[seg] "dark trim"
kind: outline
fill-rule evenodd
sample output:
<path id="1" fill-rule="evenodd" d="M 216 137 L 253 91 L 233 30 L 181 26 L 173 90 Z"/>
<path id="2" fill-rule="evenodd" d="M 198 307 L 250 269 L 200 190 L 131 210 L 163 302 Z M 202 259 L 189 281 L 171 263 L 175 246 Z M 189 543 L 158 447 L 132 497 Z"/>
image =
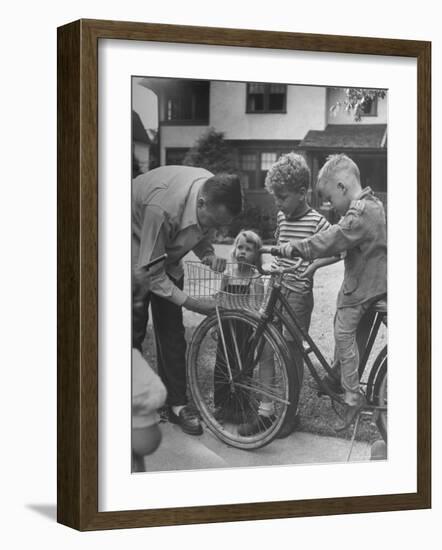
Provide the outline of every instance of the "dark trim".
<path id="1" fill-rule="evenodd" d="M 107 529 L 293 517 L 431 508 L 431 187 L 431 46 L 429 42 L 341 36 L 320 35 L 108 21 L 80 20 L 58 29 L 58 315 L 58 400 L 57 409 L 58 453 L 57 457 L 58 479 L 58 521 L 80 530 Z M 220 505 L 107 512 L 98 512 L 98 248 L 98 170 L 97 116 L 98 110 L 98 42 L 100 38 L 295 50 L 409 57 L 417 58 L 418 74 L 418 164 L 417 171 L 418 183 L 417 202 L 418 224 L 417 261 L 418 270 L 417 423 L 417 491 L 413 493 Z"/>
<path id="2" fill-rule="evenodd" d="M 194 120 L 165 120 L 160 122 L 159 121 L 159 126 L 209 126 L 209 120 L 200 121 Z"/>
<path id="3" fill-rule="evenodd" d="M 246 111 L 245 114 L 248 115 L 282 115 L 287 114 L 287 110 L 282 110 L 284 111 Z"/>
<path id="4" fill-rule="evenodd" d="M 304 151 L 318 152 L 333 153 L 345 152 L 354 153 L 365 153 L 369 154 L 373 153 L 382 156 L 386 156 L 388 149 L 386 148 L 357 148 L 335 147 L 319 147 L 307 146 L 299 147 L 299 150 Z"/>
<path id="5" fill-rule="evenodd" d="M 283 139 L 285 140 L 271 139 L 273 140 L 265 139 L 252 139 L 248 140 L 242 139 L 227 139 L 224 141 L 232 146 L 240 148 L 245 149 L 249 148 L 254 150 L 258 149 L 267 148 L 279 148 L 277 149 L 292 148 L 294 145 L 297 149 L 299 144 L 303 140 L 289 140 Z"/>

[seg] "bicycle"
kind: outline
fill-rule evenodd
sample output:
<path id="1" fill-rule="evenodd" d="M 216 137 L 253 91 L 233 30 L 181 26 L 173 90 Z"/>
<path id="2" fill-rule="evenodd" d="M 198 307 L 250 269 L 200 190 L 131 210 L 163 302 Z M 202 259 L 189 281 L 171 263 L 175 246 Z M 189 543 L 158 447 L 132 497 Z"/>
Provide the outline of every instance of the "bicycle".
<path id="1" fill-rule="evenodd" d="M 300 391 L 299 376 L 299 365 L 293 368 L 294 360 L 290 347 L 283 337 L 281 327 L 285 328 L 300 351 L 304 362 L 322 394 L 329 396 L 336 411 L 336 404 L 345 405 L 341 395 L 335 392 L 320 375 L 310 356 L 314 355 L 321 368 L 332 378 L 336 375 L 311 337 L 299 324 L 284 294 L 284 279 L 288 273 L 296 274 L 300 262 L 291 268 L 266 270 L 261 265 L 248 281 L 246 276 L 243 281 L 244 292 L 230 292 L 223 280 L 229 280 L 229 273 L 217 274 L 195 262 L 188 262 L 188 291 L 197 298 L 215 300 L 216 312 L 204 320 L 195 330 L 187 350 L 187 372 L 191 396 L 203 420 L 211 432 L 227 444 L 242 449 L 256 449 L 268 444 L 275 438 L 287 420 L 296 413 Z M 383 439 L 387 441 L 387 345 L 378 354 L 369 372 L 365 388 L 367 404 L 362 411 L 372 414 Z M 371 327 L 360 358 L 359 373 L 361 381 L 367 368 L 368 360 L 382 323 L 387 324 L 386 302 L 379 301 L 374 307 Z M 254 419 L 258 421 L 259 403 L 264 397 L 274 403 L 274 412 L 259 432 L 252 435 L 241 435 L 237 427 Z M 270 380 L 263 381 L 259 367 L 270 351 L 275 369 Z M 278 247 L 264 247 L 259 254 L 278 255 Z"/>

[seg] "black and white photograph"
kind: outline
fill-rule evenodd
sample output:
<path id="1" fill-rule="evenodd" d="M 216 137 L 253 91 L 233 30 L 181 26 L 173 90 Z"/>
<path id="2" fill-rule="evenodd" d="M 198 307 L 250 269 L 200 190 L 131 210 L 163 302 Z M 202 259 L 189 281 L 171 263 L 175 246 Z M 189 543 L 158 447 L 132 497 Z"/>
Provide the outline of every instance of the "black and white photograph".
<path id="1" fill-rule="evenodd" d="M 132 175 L 131 253 L 132 299 L 132 473 L 146 472 L 359 462 L 388 460 L 387 369 L 387 214 L 388 89 L 371 88 L 337 87 L 296 83 L 199 80 L 138 75 L 131 81 Z"/>

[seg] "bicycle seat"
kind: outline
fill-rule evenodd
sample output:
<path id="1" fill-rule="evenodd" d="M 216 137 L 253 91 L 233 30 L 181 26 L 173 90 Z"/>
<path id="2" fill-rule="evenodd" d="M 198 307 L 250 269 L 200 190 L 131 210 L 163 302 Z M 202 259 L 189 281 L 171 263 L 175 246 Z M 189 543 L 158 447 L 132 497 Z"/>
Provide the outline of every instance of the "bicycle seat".
<path id="1" fill-rule="evenodd" d="M 375 312 L 382 313 L 387 313 L 387 299 L 386 297 L 380 299 L 372 304 L 372 308 Z"/>

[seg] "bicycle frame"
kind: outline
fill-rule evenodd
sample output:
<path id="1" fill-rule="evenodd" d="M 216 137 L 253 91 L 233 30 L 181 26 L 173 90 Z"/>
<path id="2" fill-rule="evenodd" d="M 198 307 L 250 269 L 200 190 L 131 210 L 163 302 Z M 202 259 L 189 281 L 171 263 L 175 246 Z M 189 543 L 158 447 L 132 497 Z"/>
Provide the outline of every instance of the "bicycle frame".
<path id="1" fill-rule="evenodd" d="M 318 387 L 333 400 L 343 404 L 344 402 L 341 396 L 330 389 L 320 376 L 310 357 L 312 353 L 327 373 L 333 377 L 332 367 L 325 358 L 320 350 L 311 337 L 300 324 L 283 292 L 282 274 L 276 275 L 266 303 L 259 313 L 260 321 L 253 340 L 250 344 L 250 350 L 246 358 L 244 371 L 253 370 L 254 366 L 253 356 L 255 356 L 257 345 L 267 325 L 275 318 L 281 326 L 285 327 L 307 366 Z M 384 315 L 376 311 L 369 333 L 359 365 L 359 375 L 362 376 L 382 322 Z M 308 347 L 304 348 L 303 341 L 307 341 Z M 258 352 L 263 351 L 258 348 Z"/>

